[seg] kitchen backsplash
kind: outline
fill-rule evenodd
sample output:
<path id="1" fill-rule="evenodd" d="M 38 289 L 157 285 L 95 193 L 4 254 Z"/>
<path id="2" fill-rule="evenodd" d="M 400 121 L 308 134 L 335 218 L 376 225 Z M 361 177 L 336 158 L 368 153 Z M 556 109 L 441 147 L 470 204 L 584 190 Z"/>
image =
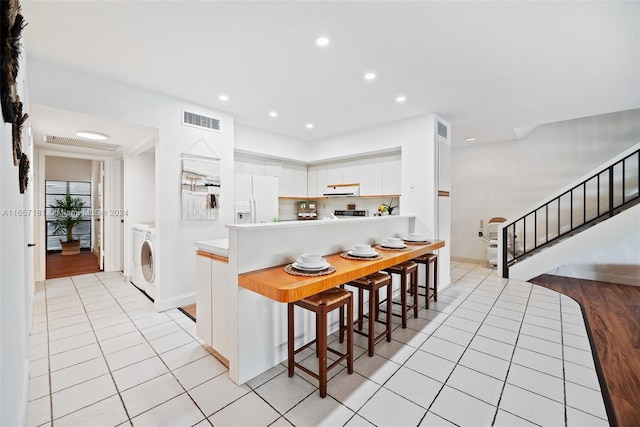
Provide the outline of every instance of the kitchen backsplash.
<path id="1" fill-rule="evenodd" d="M 318 219 L 331 216 L 335 210 L 346 210 L 348 204 L 355 204 L 356 210 L 367 210 L 370 217 L 378 211 L 380 204 L 389 204 L 392 198 L 371 198 L 349 197 L 338 197 L 333 198 L 315 200 L 317 207 Z M 298 202 L 307 200 L 309 199 L 301 198 L 299 200 L 283 199 L 279 200 L 279 221 L 297 220 Z M 399 198 L 394 196 L 392 206 L 399 206 Z M 400 214 L 400 208 L 396 208 L 393 213 L 395 215 Z"/>

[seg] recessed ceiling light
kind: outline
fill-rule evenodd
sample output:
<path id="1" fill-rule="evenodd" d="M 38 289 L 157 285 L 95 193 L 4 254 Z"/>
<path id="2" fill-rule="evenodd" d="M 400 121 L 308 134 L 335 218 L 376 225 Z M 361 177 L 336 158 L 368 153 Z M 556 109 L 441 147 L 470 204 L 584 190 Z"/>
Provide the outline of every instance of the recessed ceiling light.
<path id="1" fill-rule="evenodd" d="M 269 114 L 270 117 L 274 118 L 278 116 L 278 113 L 275 111 L 270 111 Z"/>
<path id="2" fill-rule="evenodd" d="M 329 45 L 330 44 L 330 40 L 329 38 L 325 36 L 321 36 L 316 39 L 316 45 L 320 47 L 325 47 Z"/>
<path id="3" fill-rule="evenodd" d="M 305 127 L 308 129 L 312 129 L 314 128 L 314 124 L 312 123 L 306 123 Z"/>
<path id="4" fill-rule="evenodd" d="M 376 79 L 376 74 L 373 72 L 368 72 L 364 75 L 364 79 L 367 81 L 372 81 Z"/>
<path id="5" fill-rule="evenodd" d="M 476 137 L 468 137 L 464 139 L 466 140 L 464 141 L 471 142 L 472 142 L 476 140 Z"/>
<path id="6" fill-rule="evenodd" d="M 106 140 L 108 137 L 108 135 L 102 133 L 90 131 L 82 130 L 76 132 L 76 136 L 92 140 Z"/>
<path id="7" fill-rule="evenodd" d="M 402 95 L 398 95 L 396 98 L 396 102 L 399 103 L 404 103 L 406 100 L 406 96 Z"/>
<path id="8" fill-rule="evenodd" d="M 219 100 L 225 102 L 229 100 L 229 97 L 226 95 L 225 94 L 221 94 L 220 96 L 219 94 Z"/>

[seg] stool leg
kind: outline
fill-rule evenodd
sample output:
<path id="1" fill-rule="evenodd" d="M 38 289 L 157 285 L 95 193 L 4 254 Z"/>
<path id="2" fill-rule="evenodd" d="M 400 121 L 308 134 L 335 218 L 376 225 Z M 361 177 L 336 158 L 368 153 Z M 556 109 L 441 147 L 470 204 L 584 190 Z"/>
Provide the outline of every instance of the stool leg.
<path id="1" fill-rule="evenodd" d="M 339 309 L 339 343 L 345 342 L 344 341 L 344 326 L 343 322 L 344 314 L 344 308 L 342 305 Z M 343 289 L 345 288 L 344 284 L 339 286 Z"/>
<path id="2" fill-rule="evenodd" d="M 376 310 L 375 311 L 375 321 L 378 321 L 379 319 L 379 307 L 380 303 L 379 299 L 379 295 L 378 291 L 375 291 L 373 296 L 374 298 Z M 371 317 L 371 312 L 370 315 Z"/>
<path id="3" fill-rule="evenodd" d="M 294 373 L 294 342 L 295 338 L 294 321 L 294 303 L 288 303 L 288 376 L 292 377 Z"/>
<path id="4" fill-rule="evenodd" d="M 316 321 L 319 326 L 317 329 L 317 349 L 319 352 L 319 371 L 320 395 L 322 398 L 326 397 L 327 387 L 327 315 L 326 306 L 321 305 L 316 317 Z"/>
<path id="5" fill-rule="evenodd" d="M 414 318 L 418 318 L 418 301 L 419 297 L 418 292 L 418 270 L 417 267 L 413 273 L 411 273 L 411 287 L 413 291 L 413 300 L 414 314 Z"/>
<path id="6" fill-rule="evenodd" d="M 426 263 L 424 264 L 425 268 L 425 275 L 426 279 L 425 286 L 425 308 L 429 310 L 429 302 L 430 298 L 429 294 L 430 290 L 430 263 Z"/>
<path id="7" fill-rule="evenodd" d="M 347 361 L 347 365 L 348 373 L 351 374 L 353 373 L 353 334 L 354 336 L 353 327 L 353 323 L 354 318 L 353 311 L 353 297 L 350 297 L 348 302 L 347 313 L 348 320 L 347 325 L 347 350 L 348 354 Z"/>
<path id="8" fill-rule="evenodd" d="M 358 330 L 362 331 L 363 327 L 363 320 L 364 316 L 363 315 L 364 306 L 363 299 L 363 290 L 360 288 L 358 288 Z M 370 310 L 369 315 L 370 320 L 371 318 L 371 314 L 372 312 Z"/>
<path id="9" fill-rule="evenodd" d="M 407 324 L 407 274 L 402 273 L 401 278 L 401 302 L 402 312 L 401 310 L 402 318 L 402 328 L 406 330 Z M 387 310 L 390 311 L 390 307 L 388 307 Z"/>
<path id="10" fill-rule="evenodd" d="M 387 310 L 386 315 L 386 325 L 388 333 L 387 334 L 387 342 L 391 342 L 392 319 L 392 312 L 391 310 Z M 387 288 L 387 300 L 391 302 L 393 288 L 392 290 L 392 282 L 390 278 L 388 285 L 386 286 Z M 378 293 L 376 290 L 376 294 Z"/>
<path id="11" fill-rule="evenodd" d="M 434 302 L 437 302 L 437 297 L 438 277 L 438 258 L 436 257 L 434 261 Z"/>
<path id="12" fill-rule="evenodd" d="M 369 313 L 368 336 L 368 354 L 371 358 L 374 354 L 374 341 L 375 323 L 374 316 L 371 314 L 374 313 L 376 308 L 374 299 L 373 292 L 377 292 L 377 290 L 369 293 Z"/>

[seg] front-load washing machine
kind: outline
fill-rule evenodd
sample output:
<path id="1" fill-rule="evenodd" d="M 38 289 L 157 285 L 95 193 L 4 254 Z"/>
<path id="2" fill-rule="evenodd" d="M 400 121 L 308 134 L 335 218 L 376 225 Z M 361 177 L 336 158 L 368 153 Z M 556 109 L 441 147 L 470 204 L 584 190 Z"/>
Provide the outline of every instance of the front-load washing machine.
<path id="1" fill-rule="evenodd" d="M 135 224 L 131 227 L 132 239 L 132 256 L 133 260 L 131 282 L 137 287 L 148 295 L 151 299 L 155 299 L 156 290 L 155 281 L 154 248 L 155 229 L 152 225 L 146 224 Z"/>

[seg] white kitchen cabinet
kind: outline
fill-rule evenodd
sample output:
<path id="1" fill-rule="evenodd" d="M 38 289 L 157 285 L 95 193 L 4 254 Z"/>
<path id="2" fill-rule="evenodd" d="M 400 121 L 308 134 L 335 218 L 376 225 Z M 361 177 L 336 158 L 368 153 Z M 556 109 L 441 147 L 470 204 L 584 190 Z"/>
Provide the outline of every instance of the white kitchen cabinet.
<path id="1" fill-rule="evenodd" d="M 322 165 L 318 165 L 316 175 L 316 185 L 315 196 L 322 196 L 326 191 L 328 183 L 329 185 L 327 169 L 328 169 L 326 164 Z"/>
<path id="2" fill-rule="evenodd" d="M 308 181 L 307 173 L 307 169 L 306 165 L 293 165 L 294 173 L 294 192 L 293 196 L 300 197 L 307 197 L 307 179 Z"/>
<path id="3" fill-rule="evenodd" d="M 382 185 L 381 162 L 380 157 L 367 157 L 360 159 L 356 159 L 343 162 L 343 183 L 360 183 L 360 196 L 369 196 L 382 194 Z"/>
<path id="4" fill-rule="evenodd" d="M 210 258 L 198 255 L 196 258 L 196 305 L 197 309 L 196 328 L 196 335 L 211 346 L 212 341 L 212 297 L 211 293 L 212 281 L 211 260 Z"/>
<path id="5" fill-rule="evenodd" d="M 196 326 L 196 335 L 224 357 L 228 358 L 230 353 L 230 344 L 227 337 L 228 333 L 228 294 L 227 296 L 228 264 L 222 258 L 218 259 L 203 255 L 196 255 L 196 305 L 197 309 Z"/>
<path id="6" fill-rule="evenodd" d="M 282 166 L 281 162 L 269 160 L 265 160 L 265 175 L 268 176 L 274 176 L 279 178 L 281 176 Z"/>
<path id="7" fill-rule="evenodd" d="M 386 195 L 401 195 L 401 157 L 400 153 L 382 156 L 381 161 L 381 194 Z"/>
<path id="8" fill-rule="evenodd" d="M 310 197 L 314 197 L 318 196 L 318 187 L 317 183 L 318 175 L 318 165 L 312 165 L 307 168 L 307 195 Z"/>
<path id="9" fill-rule="evenodd" d="M 343 177 L 343 169 L 342 162 L 337 162 L 335 163 L 331 163 L 327 165 L 327 185 L 334 184 L 344 184 Z"/>
<path id="10" fill-rule="evenodd" d="M 242 173 L 254 175 L 258 175 L 265 176 L 266 174 L 266 163 L 264 159 L 260 159 L 252 157 L 245 157 L 242 161 Z"/>
<path id="11" fill-rule="evenodd" d="M 294 169 L 290 167 L 289 168 L 287 164 L 283 164 L 281 171 L 281 180 L 279 181 L 280 191 L 279 196 L 283 197 L 283 196 L 287 197 L 294 196 L 294 184 L 295 174 Z"/>
<path id="12" fill-rule="evenodd" d="M 280 191 L 279 196 L 284 197 L 307 197 L 307 169 L 306 165 L 301 165 L 289 163 L 282 163 L 281 169 Z"/>

